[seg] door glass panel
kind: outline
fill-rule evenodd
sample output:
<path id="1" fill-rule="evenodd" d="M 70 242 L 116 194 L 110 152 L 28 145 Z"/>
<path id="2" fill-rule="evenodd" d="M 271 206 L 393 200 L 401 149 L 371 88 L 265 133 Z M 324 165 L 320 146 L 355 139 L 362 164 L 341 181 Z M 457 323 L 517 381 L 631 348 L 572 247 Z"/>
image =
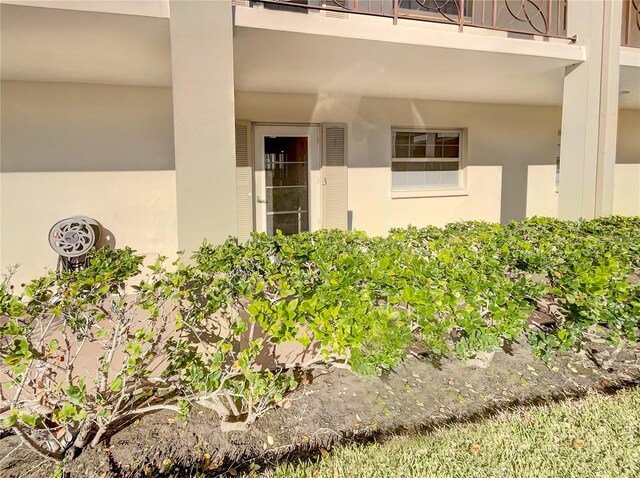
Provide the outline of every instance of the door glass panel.
<path id="1" fill-rule="evenodd" d="M 270 211 L 281 211 L 279 212 L 290 211 L 307 210 L 308 200 L 308 192 L 306 186 L 290 186 L 286 187 L 277 187 L 267 188 L 266 194 L 267 204 L 271 204 Z"/>
<path id="2" fill-rule="evenodd" d="M 265 178 L 267 187 L 276 186 L 291 186 L 305 184 L 307 180 L 308 171 L 307 168 L 307 163 L 294 163 L 290 162 L 286 163 L 268 163 L 265 160 Z"/>
<path id="3" fill-rule="evenodd" d="M 264 137 L 264 162 L 266 189 L 267 234 L 272 235 L 279 229 L 285 234 L 293 234 L 309 230 L 308 223 L 308 177 L 309 173 L 308 156 L 308 137 Z"/>
<path id="4" fill-rule="evenodd" d="M 308 223 L 308 212 L 295 212 L 297 213 L 277 214 L 267 215 L 267 230 L 269 235 L 274 234 L 276 230 L 280 230 L 283 234 L 288 235 L 307 231 L 309 230 Z"/>

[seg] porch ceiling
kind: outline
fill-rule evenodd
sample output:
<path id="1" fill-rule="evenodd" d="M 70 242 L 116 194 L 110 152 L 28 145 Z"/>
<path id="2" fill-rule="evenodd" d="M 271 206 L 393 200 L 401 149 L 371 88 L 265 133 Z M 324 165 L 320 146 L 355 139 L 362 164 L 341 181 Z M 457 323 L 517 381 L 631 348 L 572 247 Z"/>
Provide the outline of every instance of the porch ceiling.
<path id="1" fill-rule="evenodd" d="M 243 27 L 236 27 L 234 42 L 235 81 L 237 90 L 264 92 L 327 93 L 367 96 L 517 104 L 560 105 L 562 101 L 564 67 L 576 62 L 572 59 L 490 52 L 396 43 Z"/>

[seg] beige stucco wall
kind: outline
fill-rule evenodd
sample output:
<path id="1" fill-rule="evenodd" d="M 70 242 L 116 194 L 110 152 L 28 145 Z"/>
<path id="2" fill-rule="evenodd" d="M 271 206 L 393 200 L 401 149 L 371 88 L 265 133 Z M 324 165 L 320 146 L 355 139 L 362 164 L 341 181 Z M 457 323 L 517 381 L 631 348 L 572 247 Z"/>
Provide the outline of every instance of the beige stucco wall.
<path id="1" fill-rule="evenodd" d="M 478 219 L 497 222 L 523 218 L 533 214 L 552 214 L 555 197 L 555 173 L 548 174 L 549 170 L 555 171 L 557 135 L 561 119 L 560 107 L 543 107 L 348 97 L 325 95 L 294 95 L 236 92 L 236 118 L 259 122 L 280 122 L 301 123 L 348 122 L 349 209 L 353 216 L 353 227 L 374 234 L 384 234 L 390 227 L 429 224 L 441 225 L 455 220 Z M 396 198 L 391 193 L 391 126 L 423 126 L 437 128 L 463 128 L 467 129 L 466 192 L 462 195 L 442 197 Z M 547 173 L 538 174 L 537 167 L 546 168 Z M 539 204 L 547 204 L 542 207 L 528 207 Z"/>
<path id="2" fill-rule="evenodd" d="M 307 123 L 348 122 L 349 208 L 352 213 L 352 227 L 383 235 L 392 226 L 441 224 L 461 219 L 482 219 L 496 222 L 536 215 L 557 216 L 557 194 L 555 190 L 555 158 L 560 108 L 347 97 L 324 95 L 290 95 L 238 92 L 235 97 L 237 118 L 261 122 Z M 2 82 L 2 172 L 0 180 L 0 256 L 2 268 L 22 262 L 17 280 L 29 279 L 47 267 L 55 267 L 56 257 L 45 240 L 50 226 L 60 218 L 77 214 L 93 216 L 112 232 L 118 246 L 128 245 L 145 254 L 172 254 L 178 249 L 177 230 L 176 177 L 172 162 L 171 95 L 161 88 L 120 87 L 97 85 Z M 394 198 L 391 191 L 390 130 L 392 125 L 466 129 L 466 190 L 454 196 Z M 620 111 L 614 209 L 616 214 L 640 214 L 640 135 L 640 111 Z"/>
<path id="3" fill-rule="evenodd" d="M 1 147 L 1 171 L 7 172 L 173 170 L 174 165 L 172 99 L 170 88 L 43 82 L 2 81 L 0 85 Z"/>
<path id="4" fill-rule="evenodd" d="M 4 81 L 1 85 L 0 251 L 0 265 L 3 271 L 10 265 L 21 263 L 16 280 L 21 281 L 34 277 L 46 267 L 55 267 L 57 257 L 46 242 L 49 229 L 57 220 L 73 215 L 86 215 L 96 218 L 112 233 L 117 246 L 130 246 L 143 253 L 159 253 L 172 254 L 178 249 L 175 174 L 174 165 L 171 90 L 166 88 Z"/>
<path id="5" fill-rule="evenodd" d="M 614 184 L 613 213 L 624 215 L 640 215 L 640 110 L 631 110 L 625 109 L 619 111 L 618 120 L 617 151 Z"/>
<path id="6" fill-rule="evenodd" d="M 640 110 L 620 109 L 618 116 L 617 149 L 616 163 L 621 164 L 640 164 Z"/>
<path id="7" fill-rule="evenodd" d="M 640 215 L 640 110 L 620 109 L 618 116 L 618 122 L 613 204 L 613 214 L 624 215 Z M 554 194 L 556 169 L 554 165 L 529 166 L 529 172 L 527 210 L 527 216 L 541 216 L 558 217 L 558 193 Z"/>
<path id="8" fill-rule="evenodd" d="M 178 249 L 175 180 L 175 171 L 129 171 L 125 172 L 59 172 L 1 173 L 1 262 L 3 273 L 9 265 L 21 264 L 16 277 L 16 283 L 35 277 L 48 267 L 55 268 L 57 257 L 47 242 L 48 233 L 51 226 L 60 219 L 75 215 L 85 215 L 97 219 L 113 236 L 116 247 L 129 246 L 144 254 L 161 254 L 174 255 Z"/>
<path id="9" fill-rule="evenodd" d="M 526 213 L 527 217 L 539 216 L 548 217 L 557 217 L 558 213 L 558 192 L 556 188 L 556 164 L 549 164 L 547 165 L 534 165 L 528 166 L 527 194 Z"/>

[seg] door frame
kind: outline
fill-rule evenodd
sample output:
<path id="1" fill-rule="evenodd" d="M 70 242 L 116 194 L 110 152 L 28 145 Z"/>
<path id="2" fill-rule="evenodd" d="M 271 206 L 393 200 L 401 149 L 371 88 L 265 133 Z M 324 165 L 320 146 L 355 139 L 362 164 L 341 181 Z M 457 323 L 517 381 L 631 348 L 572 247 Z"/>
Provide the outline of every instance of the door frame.
<path id="1" fill-rule="evenodd" d="M 266 232 L 266 216 L 267 210 L 266 203 L 261 202 L 266 196 L 266 184 L 264 162 L 264 138 L 269 136 L 290 137 L 308 137 L 308 209 L 309 231 L 316 231 L 322 228 L 321 151 L 321 131 L 319 125 L 309 124 L 302 125 L 280 124 L 258 124 L 253 126 L 253 132 L 254 200 L 254 223 L 256 232 Z"/>

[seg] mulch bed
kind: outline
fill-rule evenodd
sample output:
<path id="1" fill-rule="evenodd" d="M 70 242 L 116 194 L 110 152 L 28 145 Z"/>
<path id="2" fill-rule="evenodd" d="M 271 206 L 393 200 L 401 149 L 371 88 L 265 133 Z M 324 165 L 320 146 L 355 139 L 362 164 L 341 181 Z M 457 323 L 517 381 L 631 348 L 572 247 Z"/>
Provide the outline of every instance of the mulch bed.
<path id="1" fill-rule="evenodd" d="M 597 342 L 587 351 L 559 354 L 551 369 L 532 357 L 527 344 L 514 344 L 507 350 L 485 355 L 466 363 L 448 358 L 438 363 L 410 356 L 394 371 L 378 378 L 362 378 L 342 369 L 324 368 L 302 377 L 302 386 L 262 418 L 246 433 L 221 433 L 216 414 L 203 408 L 196 408 L 186 422 L 176 421 L 171 413 L 162 412 L 148 416 L 116 434 L 98 448 L 86 450 L 81 456 L 64 467 L 69 477 L 104 478 L 108 477 L 191 476 L 198 472 L 208 476 L 262 469 L 282 461 L 316 456 L 338 443 L 376 439 L 399 433 L 426 432 L 451 423 L 482 418 L 503 409 L 525 404 L 533 404 L 582 395 L 591 390 L 606 392 L 640 383 L 640 347 L 619 349 Z M 0 477 L 48 477 L 53 467 L 35 455 L 21 448 L 2 460 L 16 445 L 17 437 L 9 436 L 0 440 Z"/>

